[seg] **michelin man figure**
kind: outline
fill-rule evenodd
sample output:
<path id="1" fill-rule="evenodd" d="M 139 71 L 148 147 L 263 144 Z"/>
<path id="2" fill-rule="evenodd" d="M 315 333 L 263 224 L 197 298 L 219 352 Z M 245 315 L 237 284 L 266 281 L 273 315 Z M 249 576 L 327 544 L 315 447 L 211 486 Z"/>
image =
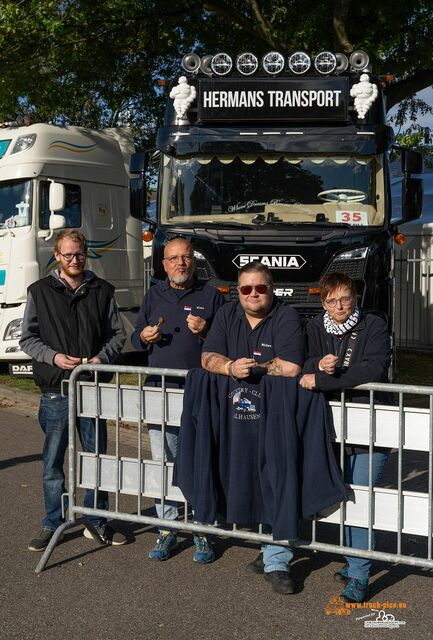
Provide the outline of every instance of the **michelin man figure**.
<path id="1" fill-rule="evenodd" d="M 184 120 L 186 114 L 196 97 L 196 90 L 194 86 L 190 86 L 186 77 L 181 75 L 178 80 L 178 85 L 171 89 L 170 96 L 174 101 L 174 107 L 179 120 Z"/>
<path id="2" fill-rule="evenodd" d="M 372 104 L 376 99 L 378 95 L 378 89 L 376 85 L 370 82 L 368 74 L 362 74 L 360 77 L 360 82 L 353 85 L 350 91 L 350 95 L 354 98 L 354 105 L 359 117 L 364 119 Z"/>

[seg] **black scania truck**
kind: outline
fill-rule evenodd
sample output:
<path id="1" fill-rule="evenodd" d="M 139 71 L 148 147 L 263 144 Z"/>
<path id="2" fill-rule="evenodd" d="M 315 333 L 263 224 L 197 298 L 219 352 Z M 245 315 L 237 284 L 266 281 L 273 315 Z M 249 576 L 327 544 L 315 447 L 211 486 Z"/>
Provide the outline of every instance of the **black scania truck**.
<path id="1" fill-rule="evenodd" d="M 372 76 L 367 54 L 358 51 L 348 59 L 343 55 L 324 51 L 313 60 L 303 52 L 296 52 L 287 59 L 276 51 L 266 55 L 260 63 L 253 53 L 240 54 L 235 61 L 225 53 L 201 58 L 194 54 L 183 57 L 184 73 L 171 88 L 163 126 L 158 130 L 156 151 L 134 155 L 130 170 L 138 176 L 132 180 L 132 208 L 139 218 L 145 209 L 145 173 L 148 161 L 158 162 L 157 220 L 149 220 L 153 234 L 153 281 L 165 277 L 161 263 L 164 244 L 177 235 L 192 242 L 200 277 L 235 298 L 238 268 L 257 259 L 272 269 L 276 294 L 294 305 L 303 318 L 314 316 L 319 311 L 318 281 L 323 274 L 336 271 L 347 273 L 356 281 L 359 301 L 365 308 L 385 314 L 392 330 L 393 290 L 393 238 L 397 233 L 396 224 L 418 218 L 422 209 L 422 180 L 413 176 L 422 171 L 422 157 L 413 151 L 395 148 L 392 128 L 386 125 L 384 92 L 385 78 Z M 392 221 L 389 164 L 398 152 L 403 173 L 401 219 Z"/>

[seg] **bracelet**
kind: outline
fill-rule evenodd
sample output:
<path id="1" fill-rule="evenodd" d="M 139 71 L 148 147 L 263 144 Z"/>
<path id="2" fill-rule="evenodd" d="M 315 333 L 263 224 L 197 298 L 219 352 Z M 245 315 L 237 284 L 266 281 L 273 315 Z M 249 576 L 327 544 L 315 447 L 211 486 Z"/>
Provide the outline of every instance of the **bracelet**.
<path id="1" fill-rule="evenodd" d="M 232 360 L 225 363 L 225 373 L 227 376 L 231 376 L 230 369 L 231 366 L 233 362 L 233 360 Z"/>
<path id="2" fill-rule="evenodd" d="M 229 364 L 227 368 L 227 375 L 228 375 L 235 381 L 237 381 L 237 379 L 233 374 L 232 370 L 232 366 L 234 362 L 233 359 Z"/>

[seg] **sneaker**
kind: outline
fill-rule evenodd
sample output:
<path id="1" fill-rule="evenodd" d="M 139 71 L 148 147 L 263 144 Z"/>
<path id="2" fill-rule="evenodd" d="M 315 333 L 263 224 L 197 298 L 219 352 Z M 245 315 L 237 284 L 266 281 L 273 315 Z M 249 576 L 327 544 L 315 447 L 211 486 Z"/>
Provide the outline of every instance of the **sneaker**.
<path id="1" fill-rule="evenodd" d="M 213 550 L 212 546 L 210 542 L 206 536 L 198 535 L 194 535 L 194 541 L 196 548 L 193 559 L 196 563 L 205 564 L 213 562 L 215 559 L 215 554 Z"/>
<path id="2" fill-rule="evenodd" d="M 162 561 L 166 560 L 170 557 L 171 553 L 177 542 L 177 538 L 174 532 L 169 531 L 167 532 L 161 532 L 157 540 L 155 545 L 148 554 L 149 558 L 158 560 Z"/>
<path id="3" fill-rule="evenodd" d="M 253 574 L 257 574 L 259 575 L 264 573 L 264 566 L 263 555 L 260 553 L 256 558 L 256 559 L 249 563 L 246 567 L 246 573 Z"/>
<path id="4" fill-rule="evenodd" d="M 348 574 L 348 566 L 346 563 L 340 570 L 334 573 L 334 580 L 339 583 L 346 585 L 350 578 Z"/>
<path id="5" fill-rule="evenodd" d="M 54 534 L 56 530 L 52 530 L 43 528 L 40 533 L 37 537 L 33 538 L 28 546 L 28 550 L 33 551 L 40 552 L 45 550 Z M 63 539 L 63 533 L 62 533 L 59 540 Z"/>
<path id="6" fill-rule="evenodd" d="M 290 576 L 289 572 L 278 570 L 264 573 L 264 579 L 271 583 L 274 592 L 281 594 L 293 594 L 295 590 L 295 587 L 293 579 Z"/>
<path id="7" fill-rule="evenodd" d="M 340 596 L 347 602 L 351 602 L 360 603 L 365 601 L 367 596 L 368 586 L 368 579 L 362 579 L 350 578 Z"/>
<path id="8" fill-rule="evenodd" d="M 92 529 L 97 533 L 97 538 L 93 533 L 93 531 L 89 528 L 85 527 L 83 533 L 84 537 L 88 539 L 92 539 L 96 540 L 101 543 L 106 545 L 119 546 L 126 544 L 127 540 L 124 534 L 114 529 L 108 524 L 104 524 L 98 527 L 93 526 Z"/>

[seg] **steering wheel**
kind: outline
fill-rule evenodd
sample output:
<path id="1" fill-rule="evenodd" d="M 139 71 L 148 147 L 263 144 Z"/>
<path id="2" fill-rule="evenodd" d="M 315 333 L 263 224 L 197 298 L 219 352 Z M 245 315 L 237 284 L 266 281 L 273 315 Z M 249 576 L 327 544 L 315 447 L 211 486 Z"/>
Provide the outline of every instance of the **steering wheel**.
<path id="1" fill-rule="evenodd" d="M 367 198 L 367 194 L 362 191 L 353 189 L 330 189 L 318 193 L 318 198 L 326 202 L 331 202 L 335 203 L 342 202 L 361 202 Z"/>

